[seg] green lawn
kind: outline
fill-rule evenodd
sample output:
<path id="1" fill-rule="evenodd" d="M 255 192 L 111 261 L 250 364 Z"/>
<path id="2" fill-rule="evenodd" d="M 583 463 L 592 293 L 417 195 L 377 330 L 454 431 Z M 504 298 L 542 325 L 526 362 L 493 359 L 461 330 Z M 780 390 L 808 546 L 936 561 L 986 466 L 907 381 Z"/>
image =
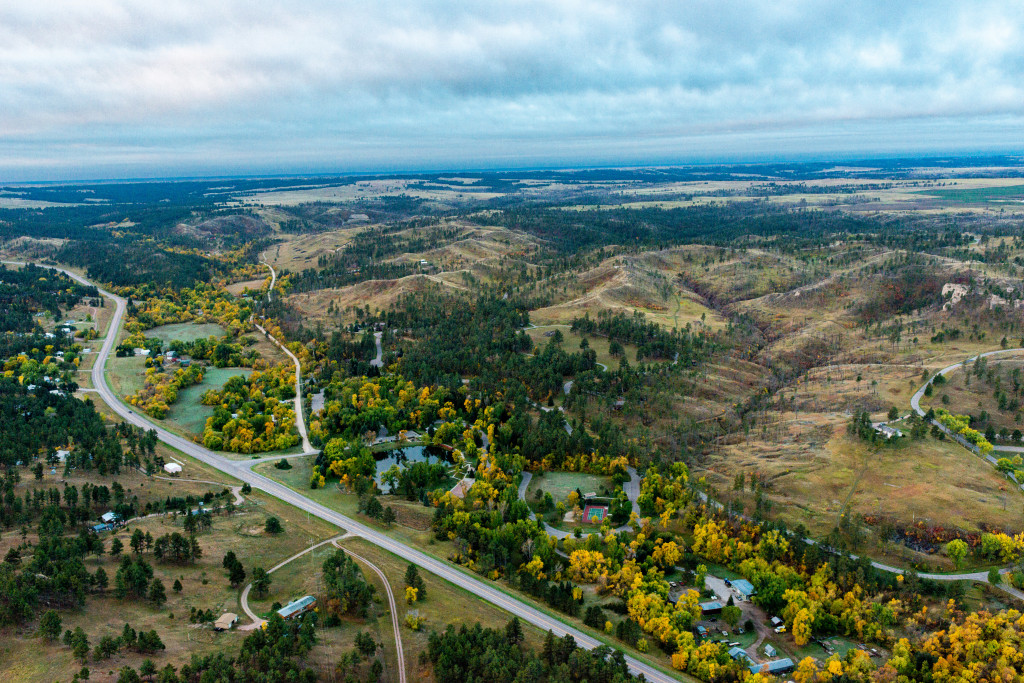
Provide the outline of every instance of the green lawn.
<path id="1" fill-rule="evenodd" d="M 168 422 L 191 434 L 201 435 L 204 429 L 207 418 L 213 414 L 213 407 L 201 405 L 201 397 L 208 389 L 221 389 L 230 377 L 241 375 L 248 377 L 253 371 L 249 368 L 219 368 L 209 367 L 204 370 L 204 378 L 201 384 L 188 387 L 180 391 L 176 403 L 170 406 L 165 422 Z"/>
<path id="2" fill-rule="evenodd" d="M 605 496 L 610 495 L 614 492 L 615 486 L 610 477 L 582 473 L 560 472 L 548 472 L 540 476 L 535 473 L 526 491 L 526 501 L 534 501 L 538 490 L 551 494 L 556 503 L 565 501 L 570 493 L 578 488 L 584 494 L 592 492 Z"/>
<path id="3" fill-rule="evenodd" d="M 144 332 L 147 337 L 160 339 L 166 344 L 175 339 L 186 342 L 202 339 L 212 336 L 219 338 L 224 336 L 227 332 L 217 323 L 176 323 L 153 328 Z"/>
<path id="4" fill-rule="evenodd" d="M 109 384 L 117 396 L 121 398 L 134 394 L 142 388 L 144 382 L 145 358 L 132 356 L 126 357 L 117 357 L 112 355 L 108 358 L 105 368 Z"/>

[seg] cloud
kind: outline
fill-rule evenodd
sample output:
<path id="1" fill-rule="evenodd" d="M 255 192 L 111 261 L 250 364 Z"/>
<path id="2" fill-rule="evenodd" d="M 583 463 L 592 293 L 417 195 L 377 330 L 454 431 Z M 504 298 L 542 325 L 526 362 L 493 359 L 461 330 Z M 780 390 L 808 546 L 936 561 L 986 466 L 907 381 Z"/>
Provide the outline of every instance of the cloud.
<path id="1" fill-rule="evenodd" d="M 535 1 L 478 4 L 422 0 L 402 3 L 190 1 L 152 3 L 111 0 L 56 2 L 0 5 L 0 177 L 64 177 L 76 172 L 147 174 L 225 169 L 278 170 L 467 166 L 510 164 L 637 162 L 737 154 L 747 147 L 757 154 L 811 154 L 816 152 L 954 149 L 974 141 L 981 148 L 1013 146 L 1024 131 L 1024 9 L 1015 2 L 852 3 L 715 1 L 667 2 Z"/>

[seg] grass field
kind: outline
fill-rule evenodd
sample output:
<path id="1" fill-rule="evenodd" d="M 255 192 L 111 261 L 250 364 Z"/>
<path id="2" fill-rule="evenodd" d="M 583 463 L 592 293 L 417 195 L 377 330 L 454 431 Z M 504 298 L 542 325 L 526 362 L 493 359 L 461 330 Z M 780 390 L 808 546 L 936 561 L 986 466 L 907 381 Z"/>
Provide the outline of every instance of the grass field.
<path id="1" fill-rule="evenodd" d="M 209 367 L 204 370 L 203 383 L 188 387 L 179 392 L 177 402 L 171 405 L 166 418 L 162 422 L 171 424 L 190 434 L 201 435 L 206 423 L 206 419 L 213 414 L 213 407 L 201 405 L 201 397 L 208 390 L 222 388 L 230 377 L 241 375 L 247 377 L 253 372 L 250 368 L 221 368 Z"/>
<path id="2" fill-rule="evenodd" d="M 967 203 L 974 203 L 1000 201 L 1024 200 L 1024 184 L 1013 185 L 967 188 L 937 189 L 931 189 L 918 192 L 918 194 L 925 195 L 947 201 Z"/>
<path id="3" fill-rule="evenodd" d="M 179 323 L 155 327 L 145 331 L 146 337 L 157 338 L 164 342 L 165 346 L 171 341 L 176 339 L 185 342 L 190 342 L 199 339 L 204 339 L 211 336 L 218 338 L 223 337 L 226 333 L 223 327 L 215 323 Z"/>
<path id="4" fill-rule="evenodd" d="M 542 476 L 534 475 L 526 491 L 526 498 L 529 503 L 535 500 L 537 491 L 541 491 L 551 494 L 556 503 L 565 501 L 569 493 L 578 489 L 584 494 L 592 492 L 602 495 L 610 495 L 614 490 L 614 485 L 610 477 L 582 473 L 562 472 L 546 472 Z"/>
<path id="5" fill-rule="evenodd" d="M 536 352 L 550 343 L 552 333 L 557 330 L 561 332 L 564 339 L 560 347 L 568 353 L 578 352 L 583 336 L 571 331 L 567 325 L 545 325 L 527 329 L 526 332 L 534 342 L 534 351 Z M 619 360 L 609 354 L 609 340 L 604 337 L 590 335 L 587 338 L 589 346 L 596 352 L 596 361 L 610 368 L 618 367 Z M 623 345 L 626 356 L 631 362 L 635 362 L 636 352 L 636 347 L 631 345 Z"/>
<path id="6" fill-rule="evenodd" d="M 134 394 L 143 387 L 144 381 L 145 361 L 143 357 L 130 356 L 126 357 L 117 357 L 111 354 L 106 363 L 106 375 L 111 388 L 117 396 L 123 397 Z"/>
<path id="7" fill-rule="evenodd" d="M 930 438 L 897 448 L 874 448 L 845 434 L 845 420 L 808 415 L 781 421 L 760 434 L 752 433 L 745 442 L 726 445 L 711 456 L 701 474 L 708 477 L 728 499 L 738 497 L 732 490 L 733 477 L 742 471 L 749 478 L 755 472 L 768 483 L 764 496 L 772 502 L 771 516 L 781 518 L 791 525 L 804 524 L 815 537 L 827 534 L 837 525 L 843 512 L 868 515 L 906 525 L 917 523 L 975 531 L 986 525 L 1016 533 L 1024 521 L 1021 493 L 983 460 L 954 443 Z M 883 551 L 919 561 L 923 559 L 896 545 Z M 945 559 L 935 556 L 928 559 L 943 568 Z M 749 493 L 739 497 L 748 507 L 752 499 Z"/>

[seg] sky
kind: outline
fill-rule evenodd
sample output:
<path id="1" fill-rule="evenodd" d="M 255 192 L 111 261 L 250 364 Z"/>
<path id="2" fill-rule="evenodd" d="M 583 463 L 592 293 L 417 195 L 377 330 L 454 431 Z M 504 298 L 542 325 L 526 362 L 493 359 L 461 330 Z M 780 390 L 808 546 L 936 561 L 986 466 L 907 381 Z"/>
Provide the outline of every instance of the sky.
<path id="1" fill-rule="evenodd" d="M 990 152 L 1020 153 L 1024 135 L 1024 2 L 1013 0 L 807 2 L 782 0 L 596 1 L 416 1 L 389 2 L 222 0 L 51 0 L 28 2 L 0 0 L 0 181 L 214 175 L 600 166 Z"/>

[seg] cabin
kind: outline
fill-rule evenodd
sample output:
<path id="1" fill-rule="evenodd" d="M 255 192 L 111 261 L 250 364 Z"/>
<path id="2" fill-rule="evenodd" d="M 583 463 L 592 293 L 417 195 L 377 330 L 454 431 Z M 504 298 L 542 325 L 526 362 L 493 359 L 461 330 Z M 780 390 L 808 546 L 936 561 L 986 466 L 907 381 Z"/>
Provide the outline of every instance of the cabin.
<path id="1" fill-rule="evenodd" d="M 238 615 L 234 613 L 226 612 L 217 619 L 214 623 L 214 631 L 221 631 L 230 630 L 237 623 Z"/>
<path id="2" fill-rule="evenodd" d="M 100 518 L 103 523 L 112 525 L 115 524 L 119 521 L 119 517 L 114 511 L 109 511 L 103 514 Z"/>
<path id="3" fill-rule="evenodd" d="M 285 620 L 291 619 L 299 616 L 314 609 L 317 600 L 312 596 L 308 595 L 289 603 L 279 610 L 278 614 Z"/>
<path id="4" fill-rule="evenodd" d="M 720 602 L 714 601 L 710 601 L 708 602 L 703 602 L 699 604 L 703 615 L 707 616 L 721 614 L 723 606 Z"/>

